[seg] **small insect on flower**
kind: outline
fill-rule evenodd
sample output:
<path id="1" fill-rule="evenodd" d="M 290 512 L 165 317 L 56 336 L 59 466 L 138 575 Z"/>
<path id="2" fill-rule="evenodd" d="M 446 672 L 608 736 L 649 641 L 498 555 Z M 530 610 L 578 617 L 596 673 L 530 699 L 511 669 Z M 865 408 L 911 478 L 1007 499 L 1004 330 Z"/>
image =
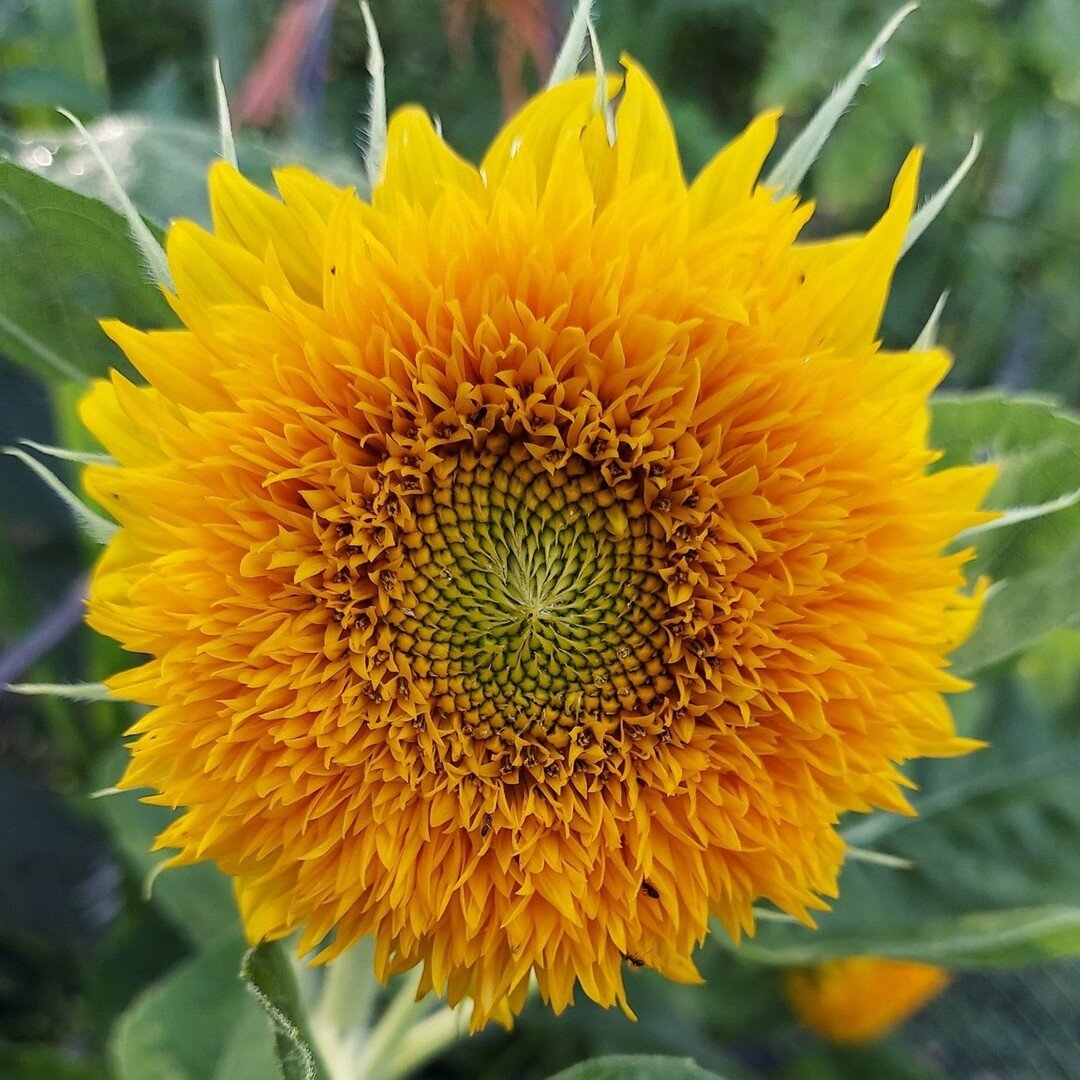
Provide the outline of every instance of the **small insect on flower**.
<path id="1" fill-rule="evenodd" d="M 775 112 L 760 116 L 687 185 L 663 102 L 643 70 L 627 58 L 619 77 L 571 79 L 539 95 L 505 126 L 477 168 L 451 151 L 422 110 L 404 107 L 391 119 L 370 202 L 296 167 L 278 171 L 274 198 L 221 162 L 210 173 L 213 231 L 180 220 L 168 230 L 169 298 L 184 329 L 149 332 L 105 324 L 147 384 L 114 375 L 91 390 L 82 415 L 119 464 L 88 467 L 87 486 L 120 524 L 94 574 L 89 622 L 148 660 L 109 681 L 114 695 L 151 707 L 131 731 L 131 763 L 121 783 L 185 811 L 158 839 L 177 865 L 210 859 L 232 878 L 252 942 L 301 933 L 299 947 L 327 959 L 372 934 L 380 978 L 423 964 L 422 988 L 474 1003 L 473 1024 L 513 1021 L 534 975 L 544 1000 L 562 1011 L 576 992 L 628 1009 L 624 960 L 684 982 L 699 978 L 691 958 L 714 914 L 734 937 L 752 930 L 760 898 L 803 921 L 834 894 L 844 849 L 834 825 L 844 811 L 908 811 L 899 764 L 916 756 L 965 753 L 941 696 L 965 685 L 946 672 L 946 656 L 971 630 L 980 602 L 964 590 L 964 553 L 943 553 L 958 532 L 976 523 L 991 469 L 928 471 L 927 398 L 950 364 L 943 351 L 884 352 L 875 337 L 915 200 L 919 152 L 903 163 L 886 212 L 865 236 L 800 244 L 812 207 L 757 182 L 778 130 Z"/>

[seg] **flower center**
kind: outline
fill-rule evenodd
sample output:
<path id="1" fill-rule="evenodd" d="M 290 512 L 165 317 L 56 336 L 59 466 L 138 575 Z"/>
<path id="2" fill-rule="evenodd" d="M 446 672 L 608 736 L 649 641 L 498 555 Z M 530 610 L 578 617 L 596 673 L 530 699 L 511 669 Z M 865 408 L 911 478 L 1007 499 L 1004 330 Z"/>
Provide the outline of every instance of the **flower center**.
<path id="1" fill-rule="evenodd" d="M 517 399 L 479 405 L 467 419 L 405 416 L 361 444 L 362 461 L 340 464 L 333 487 L 303 492 L 313 512 L 320 555 L 301 552 L 298 588 L 310 590 L 329 618 L 322 646 L 352 673 L 341 707 L 348 715 L 362 714 L 366 729 L 389 728 L 392 753 L 412 777 L 445 773 L 453 784 L 472 780 L 488 788 L 519 784 L 560 790 L 567 782 L 604 783 L 613 771 L 627 779 L 666 744 L 682 745 L 694 721 L 685 711 L 688 681 L 709 679 L 687 568 L 702 534 L 696 491 L 672 479 L 659 456 L 643 457 L 640 444 L 605 420 L 600 409 L 555 416 L 523 403 Z"/>
<path id="2" fill-rule="evenodd" d="M 660 621 L 667 607 L 663 581 L 654 569 L 665 554 L 662 531 L 640 499 L 621 500 L 606 486 L 599 472 L 577 457 L 556 468 L 536 457 L 522 441 L 508 446 L 460 451 L 444 478 L 437 479 L 431 491 L 415 500 L 416 528 L 402 539 L 414 571 L 407 603 L 388 612 L 388 623 L 395 628 L 399 667 L 412 667 L 427 698 L 445 713 L 459 714 L 465 731 L 482 739 L 509 727 L 519 735 L 547 741 L 558 729 L 570 730 L 583 724 L 599 738 L 615 713 L 647 707 L 659 692 L 656 682 L 663 666 L 657 655 L 666 640 Z"/>

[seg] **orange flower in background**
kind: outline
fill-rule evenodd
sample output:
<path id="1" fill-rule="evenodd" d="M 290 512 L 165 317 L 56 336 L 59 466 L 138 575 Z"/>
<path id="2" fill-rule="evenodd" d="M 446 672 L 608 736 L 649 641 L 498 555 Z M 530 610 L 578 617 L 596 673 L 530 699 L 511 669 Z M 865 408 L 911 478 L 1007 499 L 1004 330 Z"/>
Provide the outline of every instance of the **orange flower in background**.
<path id="1" fill-rule="evenodd" d="M 299 947 L 329 958 L 371 933 L 380 977 L 423 964 L 423 988 L 474 1001 L 473 1025 L 513 1019 L 535 974 L 543 998 L 561 1011 L 579 986 L 594 1001 L 626 1007 L 625 970 L 644 964 L 682 982 L 698 978 L 691 956 L 714 914 L 734 937 L 751 930 L 761 898 L 805 921 L 834 894 L 844 846 L 834 827 L 845 810 L 909 811 L 897 765 L 915 756 L 965 753 L 941 695 L 965 685 L 945 671 L 947 654 L 971 630 L 980 602 L 964 592 L 963 554 L 941 554 L 958 531 L 977 523 L 991 468 L 928 472 L 927 398 L 949 366 L 942 351 L 885 353 L 875 341 L 891 275 L 916 196 L 918 152 L 903 165 L 885 215 L 866 235 L 804 246 L 796 241 L 813 208 L 755 185 L 776 133 L 776 114 L 762 115 L 687 187 L 666 112 L 646 74 L 628 61 L 611 142 L 589 77 L 540 94 L 497 137 L 479 169 L 455 156 L 416 107 L 391 120 L 384 171 L 370 204 L 297 168 L 278 172 L 279 201 L 220 163 L 210 175 L 214 231 L 178 221 L 167 236 L 180 330 L 143 333 L 113 322 L 105 327 L 149 384 L 139 388 L 117 374 L 91 390 L 82 415 L 119 463 L 87 469 L 88 488 L 122 525 L 94 574 L 89 622 L 148 660 L 109 682 L 115 695 L 151 707 L 132 730 L 132 762 L 121 784 L 185 811 L 158 840 L 181 864 L 211 859 L 232 878 L 252 942 L 302 932 Z"/>
<path id="2" fill-rule="evenodd" d="M 785 990 L 792 1008 L 801 1022 L 827 1040 L 839 1044 L 858 1044 L 879 1038 L 907 1020 L 943 991 L 951 981 L 948 972 L 933 965 L 868 957 L 857 957 L 828 962 L 811 968 L 790 970 L 785 975 Z"/>

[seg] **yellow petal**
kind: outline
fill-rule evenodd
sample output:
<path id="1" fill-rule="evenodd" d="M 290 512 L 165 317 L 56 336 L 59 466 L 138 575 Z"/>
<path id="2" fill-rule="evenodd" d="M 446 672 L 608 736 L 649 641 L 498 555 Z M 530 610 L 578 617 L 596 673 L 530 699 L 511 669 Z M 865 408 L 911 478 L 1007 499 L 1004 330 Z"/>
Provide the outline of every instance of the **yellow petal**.
<path id="1" fill-rule="evenodd" d="M 758 180 L 763 163 L 775 143 L 780 111 L 773 110 L 760 115 L 739 135 L 714 156 L 691 185 L 689 201 L 692 227 L 700 227 L 749 199 Z"/>
<path id="2" fill-rule="evenodd" d="M 622 63 L 626 70 L 625 88 L 616 112 L 617 185 L 621 188 L 647 176 L 656 184 L 658 196 L 685 188 L 673 126 L 658 90 L 641 67 L 624 54 Z"/>
<path id="3" fill-rule="evenodd" d="M 917 147 L 910 152 L 895 181 L 889 206 L 879 222 L 864 235 L 798 246 L 793 253 L 800 280 L 799 293 L 807 312 L 803 350 L 809 352 L 832 350 L 838 354 L 852 354 L 870 347 L 877 333 L 900 247 L 914 208 L 922 150 Z"/>
<path id="4" fill-rule="evenodd" d="M 216 306 L 234 304 L 262 304 L 260 295 L 263 277 L 263 255 L 255 255 L 244 247 L 207 232 L 191 221 L 182 220 L 173 224 L 168 233 L 166 247 L 176 293 L 182 307 L 200 313 Z"/>
<path id="5" fill-rule="evenodd" d="M 87 428 L 120 464 L 134 468 L 156 465 L 166 458 L 153 432 L 153 426 L 141 423 L 142 418 L 149 416 L 160 416 L 167 407 L 161 395 L 152 388 L 134 386 L 114 370 L 110 381 L 96 380 L 79 405 L 80 416 Z"/>
<path id="6" fill-rule="evenodd" d="M 476 169 L 450 149 L 434 128 L 426 112 L 414 105 L 398 110 L 391 119 L 388 127 L 386 160 L 384 177 L 373 192 L 373 204 L 378 209 L 392 209 L 398 199 L 430 211 L 444 190 L 451 188 L 463 190 L 479 201 L 483 196 L 483 183 Z"/>
<path id="7" fill-rule="evenodd" d="M 292 287 L 306 299 L 317 300 L 321 297 L 322 275 L 322 250 L 313 244 L 311 234 L 304 228 L 302 220 L 283 203 L 247 180 L 231 165 L 223 161 L 215 164 L 210 172 L 209 183 L 211 210 L 216 235 L 243 248 L 261 260 L 269 246 L 273 247 Z"/>
<path id="8" fill-rule="evenodd" d="M 500 187 L 505 173 L 520 148 L 526 147 L 537 169 L 537 192 L 544 190 L 559 140 L 568 134 L 576 139 L 594 114 L 595 78 L 581 77 L 567 81 L 536 96 L 504 126 L 484 157 L 481 170 L 492 190 Z M 609 93 L 614 94 L 620 82 L 613 77 L 609 82 Z"/>
<path id="9" fill-rule="evenodd" d="M 101 324 L 102 329 L 121 349 L 138 372 L 170 400 L 195 410 L 204 411 L 228 406 L 229 400 L 212 373 L 217 364 L 213 356 L 206 351 L 195 336 L 186 330 L 157 331 L 145 333 L 116 320 L 104 320 Z"/>

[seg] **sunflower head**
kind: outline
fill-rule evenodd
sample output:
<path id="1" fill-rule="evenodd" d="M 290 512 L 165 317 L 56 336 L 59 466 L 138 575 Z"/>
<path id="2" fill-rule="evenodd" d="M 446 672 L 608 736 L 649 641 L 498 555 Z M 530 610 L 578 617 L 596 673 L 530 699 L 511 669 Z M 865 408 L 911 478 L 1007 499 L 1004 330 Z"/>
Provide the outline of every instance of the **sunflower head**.
<path id="1" fill-rule="evenodd" d="M 972 627 L 979 601 L 963 592 L 963 554 L 942 554 L 956 532 L 977 522 L 988 469 L 928 473 L 927 397 L 949 365 L 941 351 L 884 353 L 875 334 L 916 194 L 917 152 L 902 166 L 886 213 L 866 235 L 810 245 L 796 241 L 813 208 L 757 185 L 778 117 L 762 115 L 687 186 L 663 104 L 642 70 L 625 60 L 625 78 L 607 80 L 577 79 L 541 94 L 501 131 L 479 169 L 454 155 L 418 108 L 402 109 L 390 123 L 385 168 L 369 202 L 294 168 L 277 173 L 278 199 L 260 191 L 223 163 L 210 173 L 214 231 L 178 221 L 167 236 L 173 305 L 185 329 L 144 333 L 111 322 L 106 328 L 147 381 L 139 387 L 116 375 L 90 392 L 83 416 L 118 462 L 88 470 L 88 486 L 122 526 L 96 569 L 89 621 L 149 660 L 112 680 L 113 693 L 151 707 L 132 730 L 132 762 L 122 783 L 185 811 L 158 841 L 181 863 L 210 859 L 235 880 L 246 929 L 254 942 L 303 931 L 299 948 L 329 957 L 372 934 L 381 977 L 422 963 L 424 987 L 475 1002 L 474 1025 L 519 1011 L 532 976 L 556 1011 L 570 1003 L 576 984 L 599 1003 L 626 1005 L 624 971 L 644 964 L 680 981 L 697 978 L 691 955 L 714 914 L 733 936 L 753 929 L 753 905 L 762 898 L 804 921 L 833 894 L 844 849 L 834 825 L 845 810 L 908 810 L 897 765 L 914 756 L 963 753 L 941 695 L 963 685 L 945 672 L 946 655 Z"/>

